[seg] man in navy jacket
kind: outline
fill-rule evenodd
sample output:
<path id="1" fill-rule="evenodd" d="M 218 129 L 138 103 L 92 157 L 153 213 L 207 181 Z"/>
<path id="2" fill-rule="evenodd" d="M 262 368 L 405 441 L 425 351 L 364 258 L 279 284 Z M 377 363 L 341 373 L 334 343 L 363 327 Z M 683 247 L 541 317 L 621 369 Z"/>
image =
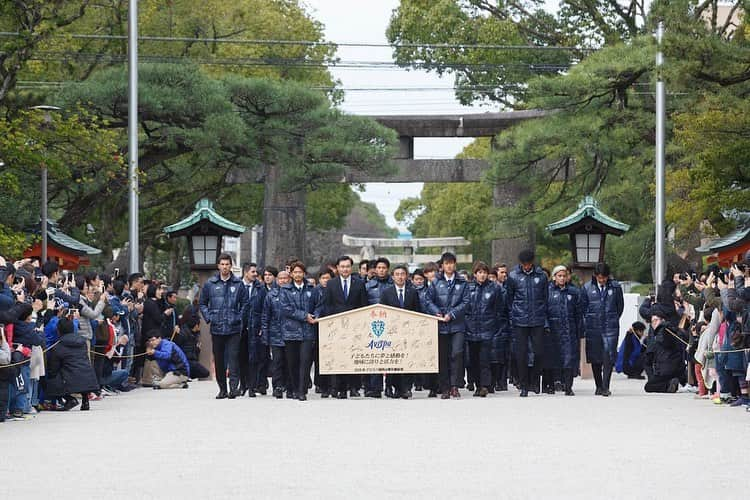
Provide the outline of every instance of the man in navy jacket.
<path id="1" fill-rule="evenodd" d="M 227 254 L 221 254 L 218 260 L 218 266 L 219 272 L 205 283 L 202 290 L 199 303 L 202 316 L 209 325 L 212 337 L 212 348 L 214 357 L 216 381 L 219 387 L 219 392 L 215 399 L 233 399 L 240 395 L 239 388 L 239 351 L 240 335 L 243 325 L 243 318 L 249 303 L 247 292 L 241 280 L 232 274 L 232 257 Z M 227 392 L 226 370 L 228 366 L 229 372 L 229 392 Z"/>
<path id="2" fill-rule="evenodd" d="M 507 297 L 507 306 L 510 312 L 510 319 L 512 324 L 515 344 L 515 357 L 518 371 L 521 397 L 527 397 L 532 378 L 538 381 L 544 350 L 543 338 L 547 315 L 548 281 L 546 275 L 540 267 L 534 265 L 535 255 L 533 250 L 522 250 L 519 255 L 520 264 L 510 273 L 506 283 Z M 529 340 L 531 340 L 531 352 L 534 358 L 533 368 L 529 371 Z"/>
<path id="3" fill-rule="evenodd" d="M 460 397 L 458 387 L 462 384 L 464 373 L 464 366 L 463 359 L 465 330 L 466 332 L 465 314 L 469 301 L 468 284 L 455 273 L 456 267 L 456 258 L 454 254 L 447 252 L 440 258 L 443 265 L 443 273 L 437 277 L 425 296 L 425 306 L 429 314 L 437 315 L 440 320 L 439 329 L 439 387 L 442 399 L 456 398 Z"/>

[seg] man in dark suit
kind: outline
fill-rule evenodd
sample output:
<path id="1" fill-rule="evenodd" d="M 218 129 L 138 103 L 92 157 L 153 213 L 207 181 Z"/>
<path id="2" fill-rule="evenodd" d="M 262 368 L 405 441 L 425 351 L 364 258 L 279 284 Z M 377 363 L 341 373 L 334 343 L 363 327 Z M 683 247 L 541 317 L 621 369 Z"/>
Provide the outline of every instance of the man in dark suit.
<path id="1" fill-rule="evenodd" d="M 391 306 L 417 312 L 421 312 L 420 299 L 417 289 L 407 283 L 408 269 L 404 266 L 398 266 L 393 269 L 392 275 L 393 277 L 393 284 L 385 288 L 382 292 L 380 298 L 380 304 Z M 396 387 L 399 396 L 403 399 L 407 399 L 411 398 L 412 376 L 405 374 L 395 374 L 386 376 L 387 383 L 393 383 Z"/>
<path id="2" fill-rule="evenodd" d="M 330 280 L 325 289 L 323 310 L 325 315 L 333 315 L 367 306 L 368 302 L 364 281 L 352 277 L 353 260 L 348 256 L 340 256 L 336 262 L 338 276 Z M 359 397 L 359 384 L 360 377 L 356 376 L 338 375 L 336 379 L 338 394 L 338 399 L 347 399 L 347 385 L 352 397 Z"/>

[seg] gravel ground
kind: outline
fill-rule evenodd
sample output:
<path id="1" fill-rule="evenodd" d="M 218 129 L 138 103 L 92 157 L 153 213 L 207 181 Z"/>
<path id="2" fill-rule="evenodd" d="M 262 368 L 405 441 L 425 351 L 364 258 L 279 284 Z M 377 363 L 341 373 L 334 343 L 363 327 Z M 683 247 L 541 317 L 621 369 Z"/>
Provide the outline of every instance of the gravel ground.
<path id="1" fill-rule="evenodd" d="M 315 394 L 306 402 L 276 400 L 269 396 L 216 401 L 214 382 L 196 382 L 187 390 L 156 391 L 141 389 L 93 403 L 91 412 L 44 413 L 25 421 L 0 424 L 3 457 L 0 467 L 6 498 L 240 498 L 380 498 L 701 498 L 744 498 L 744 487 L 732 487 L 747 476 L 747 451 L 750 440 L 750 414 L 742 408 L 718 407 L 705 400 L 694 400 L 692 394 L 646 395 L 640 382 L 614 377 L 612 398 L 593 396 L 593 381 L 576 380 L 576 397 L 543 395 L 520 399 L 515 391 L 479 399 L 462 390 L 462 400 L 427 399 L 427 392 L 416 393 L 414 400 L 320 400 Z"/>

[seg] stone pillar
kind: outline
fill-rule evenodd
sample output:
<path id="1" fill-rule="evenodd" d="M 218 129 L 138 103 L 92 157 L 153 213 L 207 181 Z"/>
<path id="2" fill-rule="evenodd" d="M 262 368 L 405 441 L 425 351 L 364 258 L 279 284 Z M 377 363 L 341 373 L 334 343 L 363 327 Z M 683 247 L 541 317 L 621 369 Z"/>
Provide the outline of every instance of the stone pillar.
<path id="1" fill-rule="evenodd" d="M 495 228 L 496 233 L 499 237 L 492 241 L 492 264 L 504 263 L 511 267 L 517 262 L 517 256 L 522 249 L 535 247 L 535 229 L 533 224 L 526 225 L 510 223 L 496 223 Z M 512 184 L 507 183 L 495 185 L 493 193 L 493 207 L 504 207 L 517 205 L 524 194 L 522 189 Z"/>
<path id="2" fill-rule="evenodd" d="M 240 265 L 252 261 L 251 252 L 252 254 L 252 242 L 253 230 L 249 227 L 245 232 L 240 235 L 240 251 L 238 256 L 239 262 L 235 264 Z"/>
<path id="3" fill-rule="evenodd" d="M 414 159 L 414 138 L 410 136 L 399 136 L 399 149 L 397 154 L 396 159 Z"/>
<path id="4" fill-rule="evenodd" d="M 305 210 L 305 194 L 303 190 L 292 192 L 283 191 L 281 167 L 273 165 L 267 167 L 264 186 L 263 239 L 259 265 L 283 265 L 289 257 L 293 256 L 304 261 L 305 255 L 306 215 Z"/>

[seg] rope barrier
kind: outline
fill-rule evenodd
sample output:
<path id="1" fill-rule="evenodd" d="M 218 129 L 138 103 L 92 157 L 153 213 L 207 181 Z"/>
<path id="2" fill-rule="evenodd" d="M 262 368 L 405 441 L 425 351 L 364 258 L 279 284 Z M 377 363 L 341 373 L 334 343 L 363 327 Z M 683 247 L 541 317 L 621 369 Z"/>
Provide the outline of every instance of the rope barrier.
<path id="1" fill-rule="evenodd" d="M 23 361 L 15 363 L 13 363 L 5 365 L 0 365 L 0 369 L 9 368 L 23 365 L 27 363 L 30 363 L 31 359 L 32 358 L 28 358 Z M 59 340 L 53 344 L 49 347 L 43 350 L 43 354 L 47 353 L 48 351 L 52 349 L 56 346 L 62 341 L 60 340 Z"/>
<path id="2" fill-rule="evenodd" d="M 115 355 L 111 356 L 114 358 L 115 357 L 119 359 L 133 359 L 138 357 L 145 356 L 148 354 L 144 352 L 144 353 L 135 354 L 131 355 Z M 90 353 L 101 356 L 106 357 L 107 357 L 107 353 L 100 353 L 93 350 L 89 350 Z"/>
<path id="3" fill-rule="evenodd" d="M 744 348 L 740 349 L 728 350 L 710 351 L 706 351 L 714 354 L 721 354 L 730 353 L 743 352 L 750 351 L 750 348 Z M 664 329 L 673 336 L 687 347 L 689 347 L 690 343 L 686 341 L 679 336 L 668 328 Z"/>

